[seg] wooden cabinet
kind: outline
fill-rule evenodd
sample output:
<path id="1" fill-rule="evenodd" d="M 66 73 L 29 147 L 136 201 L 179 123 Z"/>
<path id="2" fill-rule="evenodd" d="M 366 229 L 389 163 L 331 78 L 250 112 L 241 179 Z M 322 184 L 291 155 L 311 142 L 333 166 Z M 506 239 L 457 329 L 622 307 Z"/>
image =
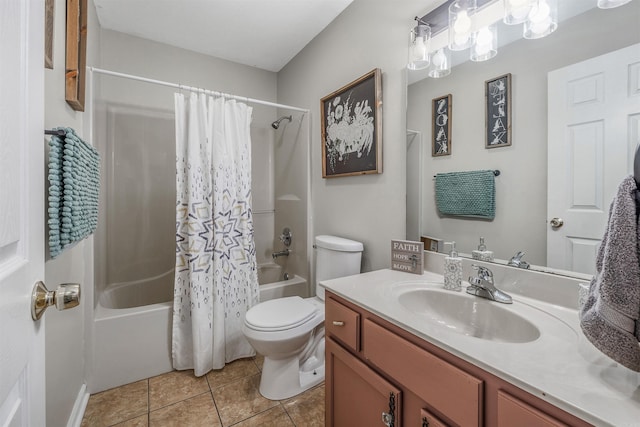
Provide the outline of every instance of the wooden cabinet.
<path id="1" fill-rule="evenodd" d="M 325 304 L 326 344 L 326 425 L 330 427 L 384 426 L 393 420 L 393 427 L 416 426 L 509 427 L 519 425 L 530 427 L 589 426 L 586 422 L 453 355 L 438 347 L 425 341 L 356 305 L 327 291 Z"/>
<path id="2" fill-rule="evenodd" d="M 332 374 L 326 381 L 327 425 L 338 427 L 374 426 L 382 426 L 386 423 L 390 426 L 397 427 L 401 425 L 401 391 L 366 365 L 351 355 L 332 339 L 328 338 L 326 342 L 326 367 Z"/>
<path id="3" fill-rule="evenodd" d="M 528 427 L 566 427 L 567 425 L 524 402 L 502 391 L 498 391 L 498 418 L 497 427 L 508 427 L 516 425 L 525 425 Z"/>

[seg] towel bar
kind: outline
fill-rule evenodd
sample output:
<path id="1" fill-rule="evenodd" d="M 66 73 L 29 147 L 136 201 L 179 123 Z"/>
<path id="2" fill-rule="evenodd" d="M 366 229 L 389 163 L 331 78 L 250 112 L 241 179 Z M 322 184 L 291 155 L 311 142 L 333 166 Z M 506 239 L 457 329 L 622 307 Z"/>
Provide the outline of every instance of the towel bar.
<path id="1" fill-rule="evenodd" d="M 64 136 L 66 135 L 66 131 L 64 130 L 46 130 L 43 132 L 47 135 L 51 135 Z"/>
<path id="2" fill-rule="evenodd" d="M 500 170 L 494 170 L 493 172 L 494 176 L 499 176 L 501 174 Z M 437 175 L 432 176 L 435 178 L 436 176 Z"/>

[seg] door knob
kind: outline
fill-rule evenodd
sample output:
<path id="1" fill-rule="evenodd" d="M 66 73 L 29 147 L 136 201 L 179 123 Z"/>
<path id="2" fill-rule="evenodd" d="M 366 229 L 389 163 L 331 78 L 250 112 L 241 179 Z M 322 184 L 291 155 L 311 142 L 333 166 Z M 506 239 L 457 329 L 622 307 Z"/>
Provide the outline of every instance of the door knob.
<path id="1" fill-rule="evenodd" d="M 562 218 L 561 218 L 556 217 L 550 220 L 550 224 L 552 228 L 559 228 L 563 226 L 564 222 Z"/>
<path id="2" fill-rule="evenodd" d="M 34 286 L 32 293 L 31 316 L 34 321 L 39 320 L 49 306 L 55 305 L 58 310 L 63 310 L 77 306 L 80 302 L 80 284 L 74 283 L 62 284 L 54 291 L 49 291 L 42 281 L 38 281 Z"/>

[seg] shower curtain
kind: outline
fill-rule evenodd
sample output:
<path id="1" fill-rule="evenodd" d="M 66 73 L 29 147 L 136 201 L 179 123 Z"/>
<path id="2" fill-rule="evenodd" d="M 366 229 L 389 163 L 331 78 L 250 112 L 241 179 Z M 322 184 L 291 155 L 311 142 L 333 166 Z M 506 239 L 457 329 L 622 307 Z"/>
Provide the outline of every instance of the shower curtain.
<path id="1" fill-rule="evenodd" d="M 255 352 L 243 335 L 242 328 L 246 311 L 259 301 L 256 260 L 251 203 L 251 152 L 250 127 L 252 108 L 242 103 L 202 94 L 191 94 L 187 100 L 183 94 L 175 93 L 176 146 L 176 267 L 175 272 L 172 351 L 174 368 L 179 370 L 192 369 L 197 377 L 238 358 L 252 356 Z"/>

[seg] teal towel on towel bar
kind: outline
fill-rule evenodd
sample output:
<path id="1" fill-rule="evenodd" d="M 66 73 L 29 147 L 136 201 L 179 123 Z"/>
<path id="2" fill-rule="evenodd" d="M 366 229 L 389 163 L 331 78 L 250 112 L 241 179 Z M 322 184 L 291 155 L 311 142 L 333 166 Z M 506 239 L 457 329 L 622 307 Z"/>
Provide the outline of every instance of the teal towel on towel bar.
<path id="1" fill-rule="evenodd" d="M 98 217 L 98 204 L 100 181 L 100 159 L 97 150 L 78 137 L 72 128 L 56 128 L 66 132 L 65 138 L 54 134 L 49 141 L 50 146 L 48 168 L 49 192 L 48 201 L 49 253 L 53 259 L 64 249 L 75 242 L 83 239 L 95 231 Z"/>
<path id="2" fill-rule="evenodd" d="M 495 176 L 493 170 L 479 170 L 436 174 L 435 181 L 435 191 L 437 208 L 441 214 L 446 215 L 480 217 L 478 218 L 495 219 Z"/>

